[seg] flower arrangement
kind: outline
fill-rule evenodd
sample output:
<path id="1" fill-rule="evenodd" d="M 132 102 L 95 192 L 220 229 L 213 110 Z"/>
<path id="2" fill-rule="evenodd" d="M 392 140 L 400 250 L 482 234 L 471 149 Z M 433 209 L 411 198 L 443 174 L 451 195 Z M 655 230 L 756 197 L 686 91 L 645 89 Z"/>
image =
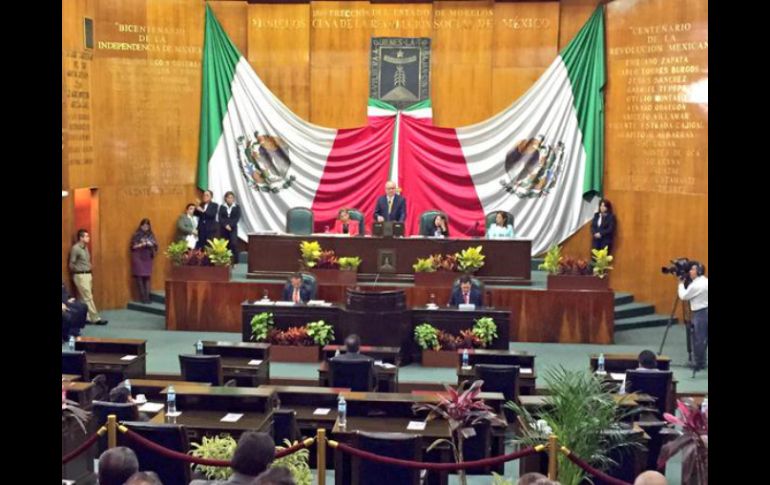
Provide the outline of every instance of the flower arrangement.
<path id="1" fill-rule="evenodd" d="M 320 244 L 316 241 L 301 241 L 300 246 L 301 261 L 300 259 L 301 269 L 308 270 L 312 268 L 321 269 L 338 269 L 350 271 L 355 271 L 360 265 L 362 261 L 360 257 L 338 257 L 333 250 L 323 250 Z"/>
<path id="2" fill-rule="evenodd" d="M 467 348 L 486 348 L 497 336 L 497 326 L 493 320 L 489 317 L 484 317 L 476 320 L 473 328 L 462 330 L 459 336 L 437 329 L 428 323 L 423 323 L 415 327 L 414 334 L 415 341 L 420 348 L 424 350 L 453 350 Z"/>
<path id="3" fill-rule="evenodd" d="M 173 266 L 230 266 L 232 263 L 232 252 L 228 247 L 228 240 L 220 238 L 212 238 L 207 241 L 207 245 L 204 250 L 198 249 L 188 249 L 186 241 L 180 241 L 172 242 L 167 248 L 165 254 L 171 261 Z"/>
<path id="4" fill-rule="evenodd" d="M 275 345 L 300 346 L 310 346 L 315 345 L 324 346 L 334 340 L 334 330 L 332 325 L 326 323 L 322 320 L 315 322 L 310 322 L 306 325 L 301 327 L 297 326 L 282 330 L 274 328 L 273 313 L 264 312 L 254 316 L 251 321 L 252 331 L 252 340 L 259 342 L 268 342 Z"/>

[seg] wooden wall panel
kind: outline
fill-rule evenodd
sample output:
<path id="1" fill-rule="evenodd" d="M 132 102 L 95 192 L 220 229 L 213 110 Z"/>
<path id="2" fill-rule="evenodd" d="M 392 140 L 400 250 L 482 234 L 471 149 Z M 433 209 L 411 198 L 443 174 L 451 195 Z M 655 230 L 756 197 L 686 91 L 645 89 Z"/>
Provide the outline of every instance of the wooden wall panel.
<path id="1" fill-rule="evenodd" d="M 479 122 L 489 117 L 492 113 L 492 54 L 494 23 L 494 10 L 492 1 L 444 1 L 434 4 L 434 27 L 432 47 L 431 90 L 434 124 L 447 127 L 463 126 Z"/>
<path id="2" fill-rule="evenodd" d="M 249 5 L 244 1 L 215 1 L 209 3 L 217 19 L 236 47 L 242 55 L 246 56 L 248 52 L 248 19 Z M 202 19 L 201 22 L 206 22 Z"/>
<path id="3" fill-rule="evenodd" d="M 253 4 L 248 6 L 248 49 L 247 59 L 257 74 L 280 100 L 298 116 L 308 120 L 310 113 L 310 4 L 283 5 L 279 4 Z"/>

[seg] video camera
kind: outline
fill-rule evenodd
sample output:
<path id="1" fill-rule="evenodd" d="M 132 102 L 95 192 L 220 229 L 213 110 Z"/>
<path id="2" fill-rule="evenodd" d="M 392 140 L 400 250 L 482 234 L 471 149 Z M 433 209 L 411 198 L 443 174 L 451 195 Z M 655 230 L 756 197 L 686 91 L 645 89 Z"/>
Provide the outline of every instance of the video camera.
<path id="1" fill-rule="evenodd" d="M 663 266 L 660 271 L 664 274 L 672 274 L 684 282 L 686 288 L 692 280 L 691 280 L 689 272 L 693 265 L 694 264 L 699 264 L 695 261 L 692 261 L 687 258 L 679 258 L 671 260 L 670 266 Z"/>

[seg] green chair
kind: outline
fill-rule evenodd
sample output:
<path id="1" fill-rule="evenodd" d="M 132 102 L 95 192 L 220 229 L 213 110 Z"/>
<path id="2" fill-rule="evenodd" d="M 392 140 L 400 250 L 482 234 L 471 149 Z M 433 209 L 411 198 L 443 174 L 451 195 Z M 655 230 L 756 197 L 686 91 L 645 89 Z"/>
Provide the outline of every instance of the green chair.
<path id="1" fill-rule="evenodd" d="M 357 209 L 349 209 L 348 211 L 351 219 L 359 222 L 359 234 L 362 235 L 366 234 L 364 214 Z"/>
<path id="2" fill-rule="evenodd" d="M 436 210 L 429 210 L 421 214 L 419 221 L 420 235 L 425 236 L 432 236 L 434 233 L 434 221 L 437 215 L 442 215 L 445 217 L 447 222 L 447 226 L 449 226 L 449 220 L 447 216 L 444 212 Z"/>
<path id="3" fill-rule="evenodd" d="M 499 211 L 494 211 L 487 214 L 485 218 L 485 234 L 487 233 L 490 227 L 496 223 L 496 216 Z M 514 218 L 513 213 L 509 212 L 505 212 L 508 214 L 508 219 L 507 224 L 513 226 L 514 222 Z"/>
<path id="4" fill-rule="evenodd" d="M 315 299 L 317 294 L 317 281 L 315 276 L 311 273 L 302 273 L 303 285 L 307 286 L 310 291 L 310 300 Z M 288 283 L 290 285 L 290 279 Z"/>
<path id="5" fill-rule="evenodd" d="M 309 235 L 313 233 L 314 221 L 313 213 L 310 209 L 302 207 L 296 207 L 291 209 L 287 212 L 286 227 L 286 232 L 290 234 L 301 235 Z"/>

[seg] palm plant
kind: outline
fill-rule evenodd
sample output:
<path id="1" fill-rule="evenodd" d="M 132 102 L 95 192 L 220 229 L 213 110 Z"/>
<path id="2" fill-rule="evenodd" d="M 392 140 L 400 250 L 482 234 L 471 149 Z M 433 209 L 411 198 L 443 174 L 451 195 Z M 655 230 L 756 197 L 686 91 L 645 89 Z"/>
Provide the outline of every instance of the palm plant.
<path id="1" fill-rule="evenodd" d="M 613 260 L 613 256 L 609 255 L 608 247 L 606 246 L 602 249 L 592 249 L 593 267 L 593 275 L 603 278 L 607 275 L 609 270 L 613 269 L 611 263 Z"/>
<path id="2" fill-rule="evenodd" d="M 625 429 L 621 422 L 624 418 L 643 411 L 639 409 L 623 410 L 620 405 L 628 396 L 617 401 L 610 392 L 611 384 L 604 382 L 588 371 L 572 371 L 561 367 L 548 369 L 545 379 L 552 394 L 547 405 L 539 409 L 534 417 L 525 407 L 509 401 L 504 405 L 516 413 L 521 424 L 521 434 L 516 439 L 526 445 L 545 444 L 551 432 L 557 436 L 561 444 L 596 468 L 606 469 L 617 463 L 608 456 L 613 450 L 641 446 Z M 561 484 L 568 485 L 579 485 L 585 477 L 585 472 L 563 456 L 558 456 L 558 477 Z"/>
<path id="3" fill-rule="evenodd" d="M 664 413 L 664 419 L 670 423 L 681 427 L 681 435 L 663 446 L 658 461 L 658 467 L 662 468 L 668 460 L 681 451 L 683 455 L 682 482 L 689 485 L 706 485 L 708 481 L 708 411 L 703 412 L 690 399 L 687 402 L 677 401 L 677 406 L 681 415 L 681 419 L 668 413 Z"/>
<path id="4" fill-rule="evenodd" d="M 554 244 L 547 252 L 543 263 L 538 266 L 538 270 L 545 270 L 551 274 L 557 274 L 559 270 L 559 263 L 561 259 L 561 249 L 558 245 Z"/>
<path id="5" fill-rule="evenodd" d="M 302 241 L 300 244 L 300 250 L 302 259 L 301 261 L 303 268 L 311 268 L 315 266 L 320 258 L 322 250 L 320 244 L 316 241 Z"/>
<path id="6" fill-rule="evenodd" d="M 466 390 L 462 392 L 458 391 L 468 382 L 463 382 L 457 389 L 445 384 L 447 396 L 439 395 L 440 399 L 438 403 L 420 403 L 413 406 L 414 412 L 428 411 L 427 421 L 437 418 L 442 418 L 447 421 L 452 439 L 448 440 L 444 438 L 435 440 L 429 447 L 428 452 L 441 443 L 447 443 L 452 448 L 456 463 L 463 463 L 463 443 L 465 438 L 472 438 L 475 434 L 474 425 L 483 421 L 488 421 L 493 424 L 506 425 L 483 400 L 478 398 L 483 384 L 483 380 L 477 380 Z M 467 485 L 465 470 L 458 470 L 458 475 L 461 485 Z"/>

